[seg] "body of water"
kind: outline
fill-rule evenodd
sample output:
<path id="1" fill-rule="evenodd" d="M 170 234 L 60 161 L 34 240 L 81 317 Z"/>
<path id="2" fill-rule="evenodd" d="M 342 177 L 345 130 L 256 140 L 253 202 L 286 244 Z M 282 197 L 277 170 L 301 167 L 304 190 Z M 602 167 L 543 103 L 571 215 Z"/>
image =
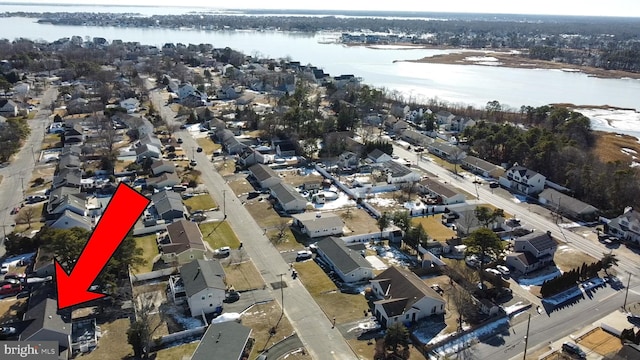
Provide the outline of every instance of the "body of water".
<path id="1" fill-rule="evenodd" d="M 337 34 L 326 33 L 322 34 L 288 33 L 273 31 L 212 31 L 181 29 L 75 26 L 38 24 L 34 18 L 0 18 L 0 26 L 3 30 L 0 37 L 12 40 L 21 37 L 37 40 L 51 41 L 76 35 L 83 37 L 103 37 L 109 40 L 135 41 L 145 44 L 160 46 L 167 42 L 190 44 L 209 43 L 216 47 L 229 47 L 248 54 L 278 58 L 289 57 L 304 64 L 314 64 L 332 75 L 351 74 L 362 78 L 365 83 L 401 92 L 406 97 L 425 101 L 431 97 L 449 102 L 484 107 L 488 101 L 498 100 L 501 104 L 516 108 L 522 105 L 538 106 L 553 103 L 572 103 L 578 105 L 605 105 L 636 109 L 640 108 L 640 80 L 630 79 L 605 79 L 590 77 L 581 73 L 539 69 L 518 69 L 492 66 L 436 64 L 397 62 L 393 60 L 417 59 L 453 51 L 426 49 L 348 47 L 340 44 L 324 43 L 326 39 L 335 38 Z M 95 7 L 108 12 L 118 8 L 123 12 L 135 12 L 128 7 Z M 142 8 L 160 11 L 176 10 L 173 8 Z M 67 7 L 76 11 L 84 11 L 84 7 Z M 68 8 L 50 6 L 58 11 Z M 8 11 L 6 6 L 0 6 L 0 10 Z"/>

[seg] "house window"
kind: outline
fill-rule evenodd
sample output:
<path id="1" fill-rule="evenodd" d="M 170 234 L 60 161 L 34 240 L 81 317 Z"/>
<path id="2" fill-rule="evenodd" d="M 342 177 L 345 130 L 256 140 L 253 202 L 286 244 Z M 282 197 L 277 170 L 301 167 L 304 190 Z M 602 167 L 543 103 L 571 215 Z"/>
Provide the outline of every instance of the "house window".
<path id="1" fill-rule="evenodd" d="M 436 306 L 435 305 L 432 309 L 431 313 L 434 314 L 435 314 L 436 310 Z"/>
<path id="2" fill-rule="evenodd" d="M 202 300 L 205 300 L 205 296 L 202 296 Z"/>
<path id="3" fill-rule="evenodd" d="M 212 294 L 208 294 L 208 297 L 211 298 L 212 296 Z"/>
<path id="4" fill-rule="evenodd" d="M 411 315 L 407 314 L 405 316 L 406 321 L 408 318 L 409 320 L 409 316 Z"/>
<path id="5" fill-rule="evenodd" d="M 209 306 L 212 307 L 213 305 L 214 304 L 210 303 Z"/>

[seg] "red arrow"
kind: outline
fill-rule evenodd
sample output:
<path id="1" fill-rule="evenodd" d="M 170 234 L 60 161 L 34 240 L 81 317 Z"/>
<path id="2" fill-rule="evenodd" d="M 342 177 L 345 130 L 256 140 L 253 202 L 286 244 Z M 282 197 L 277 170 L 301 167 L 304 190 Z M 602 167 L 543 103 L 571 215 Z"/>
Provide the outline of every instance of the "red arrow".
<path id="1" fill-rule="evenodd" d="M 118 187 L 71 272 L 69 275 L 55 259 L 55 273 L 58 297 L 58 310 L 107 296 L 105 294 L 87 291 L 112 256 L 149 203 L 148 199 L 127 185 L 121 183 Z"/>

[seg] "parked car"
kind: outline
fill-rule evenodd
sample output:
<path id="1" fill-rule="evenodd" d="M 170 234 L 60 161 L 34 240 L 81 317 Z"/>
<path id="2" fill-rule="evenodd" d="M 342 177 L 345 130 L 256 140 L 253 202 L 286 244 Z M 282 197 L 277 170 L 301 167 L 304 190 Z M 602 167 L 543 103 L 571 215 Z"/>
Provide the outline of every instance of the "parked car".
<path id="1" fill-rule="evenodd" d="M 191 160 L 189 164 L 191 165 L 189 166 L 195 167 L 197 165 L 197 161 L 195 160 Z"/>
<path id="2" fill-rule="evenodd" d="M 231 291 L 227 293 L 226 292 L 225 298 L 223 301 L 226 303 L 232 303 L 238 301 L 240 298 L 240 293 L 236 291 Z"/>
<path id="3" fill-rule="evenodd" d="M 7 279 L 6 276 L 4 280 L 0 280 L 0 286 L 3 286 L 8 284 L 12 285 L 16 285 L 21 283 L 21 280 L 11 278 Z"/>
<path id="4" fill-rule="evenodd" d="M 177 141 L 178 144 L 182 144 L 183 142 L 182 138 L 178 138 Z"/>
<path id="5" fill-rule="evenodd" d="M 441 295 L 445 292 L 444 291 L 438 284 L 434 284 L 430 286 L 431 288 L 439 294 Z"/>
<path id="6" fill-rule="evenodd" d="M 586 355 L 585 353 L 577 344 L 569 342 L 565 342 L 564 344 L 563 342 L 562 349 L 563 351 L 581 359 L 586 359 Z"/>
<path id="7" fill-rule="evenodd" d="M 201 147 L 197 147 L 196 152 L 201 153 L 203 150 Z"/>
<path id="8" fill-rule="evenodd" d="M 15 327 L 7 326 L 1 326 L 0 329 L 0 339 L 6 339 L 12 336 L 16 335 L 16 331 Z"/>
<path id="9" fill-rule="evenodd" d="M 308 250 L 300 250 L 302 251 L 298 251 L 296 257 L 296 261 L 303 261 L 312 258 L 313 254 L 312 251 Z"/>
<path id="10" fill-rule="evenodd" d="M 492 188 L 497 188 L 499 187 L 499 183 L 494 181 L 493 181 L 489 183 L 489 187 Z"/>
<path id="11" fill-rule="evenodd" d="M 23 289 L 22 285 L 20 284 L 5 284 L 7 285 L 2 285 L 0 288 L 0 295 L 7 295 L 16 294 L 22 291 Z"/>
<path id="12" fill-rule="evenodd" d="M 484 270 L 486 271 L 486 272 L 494 275 L 499 277 L 503 274 L 501 272 L 496 269 L 490 268 L 488 268 Z"/>
<path id="13" fill-rule="evenodd" d="M 4 274 L 8 273 L 9 267 L 9 265 L 7 264 L 2 264 L 0 268 L 0 274 Z"/>
<path id="14" fill-rule="evenodd" d="M 10 214 L 13 215 L 18 214 L 20 211 L 20 207 L 15 207 L 11 210 Z"/>
<path id="15" fill-rule="evenodd" d="M 230 255 L 230 247 L 226 246 L 224 247 L 223 247 L 216 249 L 214 253 L 219 256 L 225 257 Z"/>
<path id="16" fill-rule="evenodd" d="M 497 265 L 496 268 L 500 273 L 505 276 L 509 276 L 510 275 L 510 271 L 509 268 L 503 265 Z"/>
<path id="17" fill-rule="evenodd" d="M 4 277 L 5 280 L 10 279 L 16 279 L 20 281 L 23 281 L 26 277 L 26 275 L 25 274 L 11 273 L 7 273 Z"/>

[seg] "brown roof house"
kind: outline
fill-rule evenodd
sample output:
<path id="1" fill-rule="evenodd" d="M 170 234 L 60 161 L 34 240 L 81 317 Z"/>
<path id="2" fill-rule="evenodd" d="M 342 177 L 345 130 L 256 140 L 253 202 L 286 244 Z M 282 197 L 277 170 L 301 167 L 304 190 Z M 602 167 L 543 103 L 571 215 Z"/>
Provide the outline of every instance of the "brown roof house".
<path id="1" fill-rule="evenodd" d="M 408 270 L 393 266 L 384 271 L 370 281 L 374 293 L 380 300 L 374 301 L 374 314 L 380 323 L 384 326 L 388 326 L 399 321 L 405 324 L 410 324 L 433 315 L 445 313 L 445 301 L 442 296 L 434 290 L 415 274 Z"/>
<path id="2" fill-rule="evenodd" d="M 168 263 L 176 261 L 180 264 L 185 264 L 196 259 L 203 259 L 207 250 L 203 241 L 203 237 L 197 224 L 183 219 L 167 226 L 167 237 L 161 242 L 162 260 Z"/>

